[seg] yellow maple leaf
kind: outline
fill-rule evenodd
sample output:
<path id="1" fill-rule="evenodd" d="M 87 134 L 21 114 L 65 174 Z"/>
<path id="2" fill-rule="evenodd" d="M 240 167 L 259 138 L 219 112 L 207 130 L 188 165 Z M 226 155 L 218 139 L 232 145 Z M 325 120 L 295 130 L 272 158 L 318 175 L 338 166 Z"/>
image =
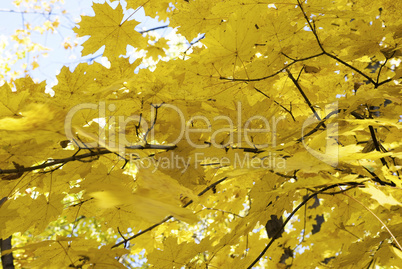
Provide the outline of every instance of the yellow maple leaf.
<path id="1" fill-rule="evenodd" d="M 155 62 L 157 60 L 159 56 L 164 57 L 166 56 L 165 50 L 167 50 L 169 46 L 168 47 L 167 42 L 168 40 L 164 38 L 160 38 L 154 45 L 149 45 L 147 49 L 148 50 L 147 55 L 147 56 L 152 58 Z"/>
<path id="2" fill-rule="evenodd" d="M 361 191 L 362 191 L 372 196 L 370 197 L 375 200 L 380 204 L 389 209 L 391 205 L 395 205 L 400 206 L 402 205 L 402 203 L 395 199 L 392 195 L 384 193 L 385 192 L 381 190 L 374 186 L 374 184 L 370 183 L 366 183 L 366 188 L 362 188 Z M 374 205 L 372 205 L 372 207 L 377 207 Z"/>
<path id="3" fill-rule="evenodd" d="M 93 3 L 93 9 L 96 15 L 97 16 L 84 16 L 79 24 L 80 28 L 76 28 L 72 29 L 80 36 L 92 35 L 88 40 L 84 42 L 82 54 L 84 56 L 95 52 L 105 44 L 105 50 L 103 55 L 109 58 L 114 58 L 126 53 L 126 46 L 129 45 L 140 48 L 146 45 L 145 41 L 141 34 L 135 31 L 134 27 L 140 23 L 134 20 L 123 20 L 124 15 L 121 5 L 119 5 L 114 9 L 109 5 Z"/>
<path id="4" fill-rule="evenodd" d="M 153 264 L 157 268 L 178 268 L 184 265 L 188 259 L 192 258 L 198 253 L 195 248 L 197 245 L 193 242 L 178 244 L 176 238 L 169 237 L 163 242 L 164 248 L 163 250 L 157 250 L 148 255 L 149 262 Z"/>
<path id="5" fill-rule="evenodd" d="M 208 47 L 212 47 L 215 49 L 205 51 L 204 59 L 208 62 L 212 62 L 217 66 L 243 66 L 245 62 L 249 61 L 251 57 L 255 54 L 254 44 L 259 42 L 258 41 L 259 36 L 258 31 L 252 23 L 251 17 L 242 17 L 242 14 L 233 14 L 228 20 L 226 27 L 218 27 L 209 34 L 202 42 Z"/>
<path id="6" fill-rule="evenodd" d="M 124 255 L 129 253 L 129 251 L 125 249 L 121 249 L 117 248 L 113 249 L 110 249 L 112 245 L 106 245 L 99 248 L 93 247 L 86 250 L 80 249 L 77 251 L 73 251 L 71 252 L 81 258 L 80 260 L 82 265 L 89 265 L 90 264 L 97 267 L 102 268 L 127 268 L 122 264 L 118 261 L 115 257 Z M 80 262 L 76 262 L 77 266 Z"/>

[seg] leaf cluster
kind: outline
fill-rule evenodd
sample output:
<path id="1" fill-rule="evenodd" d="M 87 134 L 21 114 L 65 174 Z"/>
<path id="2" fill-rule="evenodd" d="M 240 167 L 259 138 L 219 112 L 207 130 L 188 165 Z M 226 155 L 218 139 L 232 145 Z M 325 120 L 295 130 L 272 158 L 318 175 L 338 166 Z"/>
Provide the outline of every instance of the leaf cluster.
<path id="1" fill-rule="evenodd" d="M 172 2 L 164 0 L 128 1 L 124 5 L 116 3 L 93 4 L 94 16 L 84 16 L 74 30 L 79 36 L 90 36 L 83 45 L 83 55 L 95 53 L 104 46 L 103 56 L 108 58 L 110 65 L 81 63 L 73 70 L 64 67 L 58 76 L 53 95 L 46 94 L 44 83 L 34 83 L 29 77 L 16 80 L 16 92 L 6 83 L 0 89 L 0 197 L 5 197 L 0 208 L 0 238 L 14 237 L 14 248 L 1 254 L 14 253 L 15 265 L 37 268 L 129 268 L 138 265 L 138 257 L 145 257 L 147 265 L 156 268 L 251 268 L 256 265 L 265 268 L 347 268 L 402 267 L 401 166 L 402 152 L 400 116 L 402 112 L 401 68 L 402 46 L 401 18 L 394 3 L 387 1 L 277 1 L 273 2 L 192 0 Z M 165 62 L 168 42 L 134 29 L 140 23 L 131 18 L 141 7 L 148 16 L 167 20 L 179 35 L 191 41 Z M 148 52 L 134 61 L 129 60 L 128 46 Z M 142 67 L 148 56 L 157 62 L 154 69 Z"/>

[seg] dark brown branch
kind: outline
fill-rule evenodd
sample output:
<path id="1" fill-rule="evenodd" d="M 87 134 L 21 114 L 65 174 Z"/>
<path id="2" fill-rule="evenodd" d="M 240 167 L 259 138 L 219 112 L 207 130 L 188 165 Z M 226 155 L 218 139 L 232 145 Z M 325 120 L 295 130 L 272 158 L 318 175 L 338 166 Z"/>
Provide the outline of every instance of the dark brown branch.
<path id="1" fill-rule="evenodd" d="M 261 252 L 257 258 L 247 267 L 247 269 L 251 269 L 264 255 L 265 253 L 273 243 L 275 240 L 284 229 L 287 224 L 290 220 L 300 208 L 304 206 L 309 200 L 313 198 L 320 193 L 335 187 L 344 186 L 344 185 L 349 186 L 349 184 L 335 184 L 322 188 L 321 190 L 317 191 L 309 196 L 294 209 L 284 222 L 282 226 L 277 231 L 268 244 Z"/>
<path id="2" fill-rule="evenodd" d="M 392 182 L 390 183 L 382 181 L 375 173 L 371 171 L 367 168 L 363 166 L 363 167 L 373 178 L 370 179 L 373 180 L 373 181 L 378 183 L 383 186 L 390 186 L 395 187 L 396 185 L 396 184 Z"/>
<path id="3" fill-rule="evenodd" d="M 353 116 L 357 119 L 365 119 L 365 117 L 364 116 L 360 114 L 355 111 L 352 111 L 351 114 Z"/>
<path id="4" fill-rule="evenodd" d="M 219 184 L 227 179 L 227 177 L 225 177 L 215 182 L 207 187 L 196 196 L 201 196 L 207 192 L 209 190 L 215 187 Z M 192 203 L 194 202 L 192 200 L 190 201 L 185 205 L 183 206 L 186 207 Z"/>
<path id="5" fill-rule="evenodd" d="M 114 248 L 115 248 L 121 245 L 125 244 L 129 241 L 136 238 L 137 237 L 150 231 L 164 223 L 173 218 L 173 216 L 169 216 L 167 217 L 161 221 L 155 224 L 136 234 L 128 238 L 123 240 L 122 242 L 116 243 L 116 244 L 111 247 Z M 207 187 L 196 196 L 201 196 L 207 192 L 209 190 L 215 187 L 219 184 L 227 179 L 227 177 L 225 177 L 215 182 Z M 191 200 L 182 207 L 185 208 L 194 202 Z"/>
<path id="6" fill-rule="evenodd" d="M 275 100 L 273 100 L 275 104 L 279 105 L 280 107 L 290 114 L 293 120 L 296 121 L 291 111 L 279 103 Z M 255 90 L 263 95 L 269 99 L 271 99 L 271 97 L 270 97 L 266 94 L 260 90 L 255 87 L 254 88 Z"/>
<path id="7" fill-rule="evenodd" d="M 353 70 L 358 73 L 364 77 L 371 83 L 376 87 L 379 85 L 370 77 L 358 69 L 347 63 L 342 60 L 336 56 L 325 52 L 325 56 L 326 55 L 329 57 L 334 59 L 342 64 L 347 67 Z"/>
<path id="8" fill-rule="evenodd" d="M 119 228 L 118 226 L 117 228 L 118 232 L 121 237 L 123 240 L 124 244 L 124 248 L 127 248 L 129 243 L 129 241 L 124 237 Z"/>
<path id="9" fill-rule="evenodd" d="M 381 152 L 380 147 L 380 145 L 376 137 L 374 128 L 370 124 L 369 128 L 371 136 L 372 139 L 375 147 L 376 151 Z M 380 158 L 380 159 L 384 167 L 385 166 L 389 168 L 387 163 L 383 157 Z"/>
<path id="10" fill-rule="evenodd" d="M 348 191 L 354 188 L 359 187 L 365 187 L 365 185 L 356 185 L 352 186 L 343 190 L 332 192 L 322 192 L 319 194 L 330 195 L 334 195 L 343 193 Z M 308 190 L 312 191 L 309 189 L 308 189 Z"/>
<path id="11" fill-rule="evenodd" d="M 155 107 L 155 113 L 153 121 L 151 126 L 149 127 L 144 136 L 145 143 L 148 144 L 147 139 L 147 137 L 150 131 L 154 129 L 157 119 L 158 115 L 158 110 L 163 104 L 163 103 L 159 105 L 155 105 L 151 104 L 154 109 Z"/>
<path id="12" fill-rule="evenodd" d="M 185 55 L 187 52 L 192 46 L 200 41 L 205 38 L 205 34 L 202 35 L 197 39 L 193 41 L 189 44 L 189 46 L 184 52 Z"/>
<path id="13" fill-rule="evenodd" d="M 321 53 L 300 59 L 296 59 L 292 62 L 288 64 L 287 65 L 276 72 L 267 76 L 259 78 L 252 79 L 248 78 L 246 79 L 236 78 L 232 78 L 220 77 L 219 79 L 223 80 L 238 81 L 248 82 L 255 81 L 260 81 L 269 78 L 273 77 L 281 73 L 289 67 L 298 62 L 303 61 L 321 56 L 322 55 L 324 55 L 324 53 Z M 284 55 L 283 52 L 282 54 Z"/>
<path id="14" fill-rule="evenodd" d="M 389 58 L 386 58 L 385 62 L 380 66 L 377 76 L 377 80 L 376 83 L 378 86 L 380 76 L 381 74 L 381 72 L 383 68 L 386 64 L 387 63 Z M 394 51 L 390 58 L 392 58 L 396 51 Z"/>
<path id="15" fill-rule="evenodd" d="M 2 255 L 1 257 L 2 265 L 3 269 L 15 269 L 13 261 L 14 259 L 12 253 L 8 253 L 10 254 Z M 0 244 L 1 252 L 8 250 L 10 250 L 12 247 L 11 242 L 12 238 L 11 236 L 5 239 L 0 239 Z"/>
<path id="16" fill-rule="evenodd" d="M 307 16 L 307 15 L 304 10 L 302 6 L 302 5 L 299 0 L 297 0 L 299 8 L 300 8 L 304 17 L 307 22 L 310 29 L 313 33 L 318 44 L 320 48 L 324 54 L 327 54 L 322 45 L 317 34 L 315 26 L 311 24 L 310 20 Z"/>
<path id="17" fill-rule="evenodd" d="M 13 254 L 11 253 L 4 255 L 2 255 L 3 252 L 11 249 L 12 248 L 11 239 L 12 241 L 12 236 L 11 236 L 5 239 L 0 239 L 0 249 L 1 261 L 3 269 L 15 269 L 13 260 L 14 262 Z M 2 204 L 6 202 L 7 201 L 7 197 L 5 197 L 0 200 L 0 209 L 2 205 Z"/>
<path id="18" fill-rule="evenodd" d="M 322 119 L 312 130 L 302 137 L 297 140 L 299 142 L 303 141 L 304 139 L 305 138 L 309 136 L 318 131 L 321 126 L 324 126 L 325 129 L 325 125 L 324 122 L 332 116 L 332 115 L 337 114 L 342 110 L 340 109 L 336 110 L 331 112 Z"/>
<path id="19" fill-rule="evenodd" d="M 152 31 L 163 29 L 167 28 L 170 26 L 168 25 L 162 25 L 164 26 L 160 26 L 153 28 L 147 30 L 139 31 L 140 34 L 146 33 Z"/>
<path id="20" fill-rule="evenodd" d="M 301 75 L 303 70 L 304 70 L 305 66 L 303 66 L 298 75 L 296 79 L 296 81 L 299 81 L 299 79 Z"/>
<path id="21" fill-rule="evenodd" d="M 67 207 L 73 207 L 80 206 L 84 203 L 86 202 L 94 199 L 92 196 L 91 198 L 84 200 L 81 201 L 75 204 L 73 204 Z"/>
<path id="22" fill-rule="evenodd" d="M 114 248 L 126 243 L 127 242 L 131 240 L 136 238 L 137 237 L 150 231 L 157 227 L 166 222 L 172 218 L 173 218 L 173 216 L 169 216 L 167 217 L 161 221 L 145 229 L 138 233 L 133 236 L 132 236 L 121 242 L 117 243 L 116 244 L 111 247 Z"/>
<path id="23" fill-rule="evenodd" d="M 255 81 L 259 81 L 276 76 L 277 75 L 284 71 L 284 70 L 295 63 L 296 62 L 293 62 L 287 65 L 287 66 L 272 74 L 264 77 L 252 79 L 246 78 L 248 79 L 236 78 L 232 78 L 220 77 L 218 78 L 222 80 L 239 81 L 248 82 Z"/>
<path id="24" fill-rule="evenodd" d="M 28 167 L 24 167 L 17 169 L 6 169 L 4 170 L 0 169 L 0 174 L 9 174 L 34 171 L 35 170 L 43 169 L 49 167 L 59 164 L 64 164 L 68 162 L 75 161 L 81 161 L 84 159 L 112 153 L 115 153 L 111 151 L 106 149 L 101 148 L 97 148 L 96 150 L 84 154 L 78 155 L 74 155 L 70 157 L 62 159 L 56 159 L 50 160 L 42 164 L 34 166 Z M 143 150 L 147 149 L 166 150 L 171 150 L 176 148 L 176 145 L 156 145 L 149 144 L 145 145 L 141 145 L 129 146 L 125 149 L 138 149 Z"/>
<path id="25" fill-rule="evenodd" d="M 376 85 L 377 88 L 382 85 L 387 83 L 393 80 L 394 79 L 390 78 L 388 79 L 387 79 L 381 82 Z"/>
<path id="26" fill-rule="evenodd" d="M 287 55 L 282 52 L 281 53 L 281 54 L 290 59 L 294 62 L 298 62 L 307 60 L 321 56 L 325 54 L 324 52 L 319 53 L 311 56 L 307 56 L 309 57 L 299 59 L 295 58 L 291 58 L 291 57 Z"/>
<path id="27" fill-rule="evenodd" d="M 318 36 L 315 26 L 311 24 L 310 20 L 307 16 L 306 12 L 304 10 L 302 5 L 299 0 L 297 0 L 299 8 L 300 8 L 305 19 L 310 29 L 314 35 L 319 47 L 323 53 L 324 54 L 333 59 L 339 62 L 345 66 L 353 70 L 364 77 L 376 87 L 380 86 L 370 77 L 358 69 L 347 63 L 336 56 L 327 52 L 324 48 Z"/>
<path id="28" fill-rule="evenodd" d="M 303 97 L 305 101 L 308 105 L 314 114 L 316 118 L 320 121 L 322 120 L 316 111 L 306 95 L 305 94 L 297 80 L 293 77 L 292 73 L 287 69 L 286 70 L 287 72 L 289 77 L 295 85 Z M 323 122 L 322 125 L 326 128 L 325 124 Z"/>

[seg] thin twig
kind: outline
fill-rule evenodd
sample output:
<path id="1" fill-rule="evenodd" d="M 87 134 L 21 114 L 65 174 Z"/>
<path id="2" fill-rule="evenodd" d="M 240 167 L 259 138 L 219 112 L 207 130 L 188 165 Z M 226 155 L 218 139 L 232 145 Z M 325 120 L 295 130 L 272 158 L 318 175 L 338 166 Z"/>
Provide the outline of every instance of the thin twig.
<path id="1" fill-rule="evenodd" d="M 22 11 L 7 9 L 0 9 L 0 12 L 10 13 L 27 14 L 33 14 L 50 15 L 61 15 L 57 13 L 52 13 L 52 11 L 47 12 L 31 11 Z"/>
<path id="2" fill-rule="evenodd" d="M 376 151 L 381 152 L 380 148 L 380 144 L 377 139 L 376 136 L 375 132 L 374 127 L 370 125 L 369 128 L 371 137 L 373 141 Z M 389 168 L 387 163 L 384 158 L 385 157 L 381 157 L 380 159 L 382 163 L 382 165 L 387 167 L 388 168 Z"/>
<path id="3" fill-rule="evenodd" d="M 173 216 L 169 216 L 167 217 L 161 221 L 130 237 L 121 242 L 117 243 L 116 244 L 111 247 L 114 248 L 115 248 L 139 236 L 148 232 L 161 225 L 169 220 L 173 218 Z M 201 196 L 207 192 L 209 190 L 213 188 L 219 184 L 227 179 L 227 177 L 225 177 L 221 179 L 212 184 L 207 187 L 196 196 Z M 191 200 L 182 207 L 185 208 L 194 202 Z"/>
<path id="4" fill-rule="evenodd" d="M 189 44 L 189 46 L 184 52 L 185 55 L 187 52 L 192 46 L 200 41 L 205 38 L 205 34 L 202 35 L 197 39 L 193 41 Z"/>
<path id="5" fill-rule="evenodd" d="M 383 225 L 390 235 L 392 237 L 399 248 L 401 251 L 402 249 L 402 247 L 394 235 L 383 221 L 371 210 L 365 205 L 361 202 L 353 197 L 345 193 L 342 194 L 350 198 L 355 201 L 361 205 L 369 212 Z"/>
<path id="6" fill-rule="evenodd" d="M 164 29 L 169 27 L 169 25 L 162 25 L 164 26 L 160 26 L 153 28 L 147 30 L 139 31 L 140 34 L 143 34 L 148 32 L 157 30 Z"/>
<path id="7" fill-rule="evenodd" d="M 283 109 L 290 114 L 293 120 L 296 121 L 291 111 L 279 103 L 275 100 L 273 100 L 274 103 L 278 105 Z M 271 97 L 270 97 L 266 94 L 260 90 L 258 88 L 254 87 L 255 90 L 263 95 L 269 99 L 271 99 Z"/>
<path id="8" fill-rule="evenodd" d="M 154 129 L 157 119 L 158 115 L 158 109 L 165 103 L 163 103 L 159 105 L 155 105 L 151 104 L 154 109 L 155 107 L 155 113 L 153 121 L 151 126 L 149 127 L 144 136 L 145 143 L 148 144 L 147 139 L 147 137 L 150 131 Z"/>
<path id="9" fill-rule="evenodd" d="M 144 4 L 140 5 L 137 9 L 134 10 L 132 14 L 131 14 L 122 22 L 119 24 L 121 25 L 125 23 L 127 21 L 142 8 L 149 2 L 151 1 L 149 0 L 147 0 Z"/>
<path id="10" fill-rule="evenodd" d="M 307 137 L 318 131 L 321 126 L 325 126 L 324 122 L 329 119 L 332 115 L 337 114 L 342 110 L 340 109 L 339 109 L 331 112 L 322 119 L 313 129 L 306 134 L 304 135 L 296 141 L 300 142 L 302 141 Z"/>
<path id="11" fill-rule="evenodd" d="M 248 82 L 254 81 L 258 81 L 265 80 L 265 79 L 273 77 L 281 73 L 294 64 L 298 62 L 307 60 L 318 57 L 322 55 L 324 55 L 324 53 L 320 52 L 322 53 L 317 54 L 304 58 L 300 59 L 296 59 L 292 62 L 288 64 L 287 65 L 276 72 L 271 74 L 264 77 L 256 78 L 252 79 L 248 78 L 245 79 L 241 78 L 228 78 L 220 76 L 219 79 L 224 80 L 237 81 L 241 81 L 245 82 L 250 81 Z"/>
<path id="12" fill-rule="evenodd" d="M 385 62 L 381 65 L 378 72 L 377 77 L 376 83 L 378 84 L 379 82 L 380 75 L 383 67 L 385 66 L 388 61 L 388 58 L 386 58 Z M 392 58 L 395 53 L 395 50 L 394 52 L 391 56 L 390 58 Z"/>
<path id="13" fill-rule="evenodd" d="M 319 47 L 323 53 L 324 54 L 333 59 L 339 62 L 345 66 L 353 70 L 358 73 L 364 77 L 376 87 L 378 87 L 378 83 L 377 83 L 370 77 L 358 69 L 347 63 L 336 56 L 327 52 L 324 48 L 318 36 L 315 26 L 311 24 L 310 20 L 307 16 L 306 12 L 304 10 L 302 5 L 299 0 L 297 0 L 299 8 L 300 8 L 303 15 L 310 29 L 314 35 Z"/>
<path id="14" fill-rule="evenodd" d="M 287 71 L 289 77 L 295 85 L 303 97 L 305 101 L 308 105 L 310 109 L 311 109 L 315 116 L 320 122 L 322 120 L 316 111 L 306 95 L 302 89 L 300 85 L 297 80 L 293 77 L 292 73 L 287 69 L 286 68 L 286 73 Z M 323 122 L 322 125 L 326 128 L 325 124 Z"/>

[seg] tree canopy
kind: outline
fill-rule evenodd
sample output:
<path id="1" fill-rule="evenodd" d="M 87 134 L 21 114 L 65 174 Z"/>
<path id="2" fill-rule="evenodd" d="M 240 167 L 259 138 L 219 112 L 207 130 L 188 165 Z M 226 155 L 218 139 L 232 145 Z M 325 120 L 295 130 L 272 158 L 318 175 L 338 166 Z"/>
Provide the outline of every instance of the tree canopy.
<path id="1" fill-rule="evenodd" d="M 74 70 L 64 66 L 57 77 L 58 84 L 46 91 L 46 82 L 36 82 L 28 76 L 3 83 L 0 91 L 0 239 L 12 238 L 12 249 L 2 248 L 3 258 L 13 256 L 14 267 L 29 268 L 302 268 L 402 268 L 402 259 L 401 102 L 402 21 L 398 1 L 378 0 L 292 1 L 127 0 L 93 4 L 94 15 L 82 16 L 74 31 L 86 40 L 83 44 L 82 56 L 102 52 L 108 63 L 80 63 Z M 142 7 L 147 16 L 166 22 L 166 26 L 139 30 L 133 16 Z M 151 34 L 162 27 L 171 27 L 188 42 L 169 52 L 173 46 L 169 39 Z M 137 59 L 129 58 L 128 49 L 137 51 Z"/>

